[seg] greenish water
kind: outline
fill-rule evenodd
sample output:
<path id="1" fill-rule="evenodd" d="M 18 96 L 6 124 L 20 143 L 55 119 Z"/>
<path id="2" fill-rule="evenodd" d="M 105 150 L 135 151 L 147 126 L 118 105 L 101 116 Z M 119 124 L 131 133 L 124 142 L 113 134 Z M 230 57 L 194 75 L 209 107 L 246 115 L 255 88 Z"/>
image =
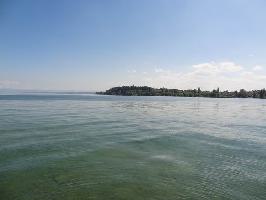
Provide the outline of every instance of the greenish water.
<path id="1" fill-rule="evenodd" d="M 159 200 L 192 199 L 222 199 L 261 200 L 266 199 L 266 101 L 258 99 L 220 99 L 198 98 L 150 97 L 117 97 L 113 96 L 35 94 L 31 95 L 0 95 L 0 200 L 42 200 L 81 199 L 104 200 Z"/>

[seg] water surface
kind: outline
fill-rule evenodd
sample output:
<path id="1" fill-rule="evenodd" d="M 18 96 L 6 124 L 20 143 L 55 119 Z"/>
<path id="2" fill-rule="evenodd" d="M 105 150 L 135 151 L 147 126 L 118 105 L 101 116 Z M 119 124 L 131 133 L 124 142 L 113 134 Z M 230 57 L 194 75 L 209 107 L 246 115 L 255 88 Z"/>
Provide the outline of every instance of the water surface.
<path id="1" fill-rule="evenodd" d="M 19 95 L 0 95 L 0 199 L 7 200 L 56 199 L 131 200 L 219 199 L 263 200 L 266 196 L 266 101 L 259 99 L 223 99 L 168 97 L 125 97 L 70 94 L 21 94 Z"/>

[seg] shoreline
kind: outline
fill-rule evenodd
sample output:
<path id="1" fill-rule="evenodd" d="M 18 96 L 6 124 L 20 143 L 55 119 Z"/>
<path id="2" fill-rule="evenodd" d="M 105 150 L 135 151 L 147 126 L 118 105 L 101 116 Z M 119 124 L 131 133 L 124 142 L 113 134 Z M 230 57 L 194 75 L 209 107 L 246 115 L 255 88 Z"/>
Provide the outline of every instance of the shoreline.
<path id="1" fill-rule="evenodd" d="M 109 89 L 104 92 L 96 92 L 95 94 L 101 95 L 122 96 L 162 96 L 183 97 L 198 97 L 219 98 L 249 98 L 266 99 L 266 89 L 248 91 L 244 89 L 240 89 L 239 91 L 222 91 L 218 88 L 211 91 L 203 91 L 199 88 L 186 90 L 174 89 L 161 88 L 159 89 L 146 86 L 136 86 L 132 85 L 134 86 L 130 86 L 114 87 Z"/>

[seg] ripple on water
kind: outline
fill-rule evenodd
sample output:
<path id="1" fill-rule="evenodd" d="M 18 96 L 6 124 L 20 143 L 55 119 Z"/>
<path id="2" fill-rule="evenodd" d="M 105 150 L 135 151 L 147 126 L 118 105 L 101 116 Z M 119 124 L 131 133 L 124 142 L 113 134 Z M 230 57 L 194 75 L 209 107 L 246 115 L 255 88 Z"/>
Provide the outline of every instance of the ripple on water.
<path id="1" fill-rule="evenodd" d="M 264 101 L 249 99 L 172 98 L 166 97 L 100 97 L 76 96 L 44 97 L 24 96 L 17 99 L 13 96 L 0 102 L 0 192 L 4 199 L 123 199 L 248 199 L 263 200 L 266 195 L 265 187 L 266 183 L 266 126 L 266 110 Z"/>

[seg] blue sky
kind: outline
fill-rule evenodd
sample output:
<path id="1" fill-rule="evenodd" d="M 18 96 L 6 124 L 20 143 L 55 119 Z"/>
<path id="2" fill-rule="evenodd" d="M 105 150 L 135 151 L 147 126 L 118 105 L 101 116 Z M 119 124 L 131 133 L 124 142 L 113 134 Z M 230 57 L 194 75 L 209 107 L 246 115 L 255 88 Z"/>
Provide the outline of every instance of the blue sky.
<path id="1" fill-rule="evenodd" d="M 210 89 L 218 87 L 231 90 L 243 88 L 250 89 L 259 89 L 266 86 L 266 11 L 266 1 L 262 0 L 121 0 L 97 0 L 93 1 L 85 0 L 0 0 L 0 88 L 39 89 L 96 90 L 103 90 L 113 86 L 122 85 L 145 85 L 157 87 L 181 88 L 185 89 L 199 87 Z"/>

